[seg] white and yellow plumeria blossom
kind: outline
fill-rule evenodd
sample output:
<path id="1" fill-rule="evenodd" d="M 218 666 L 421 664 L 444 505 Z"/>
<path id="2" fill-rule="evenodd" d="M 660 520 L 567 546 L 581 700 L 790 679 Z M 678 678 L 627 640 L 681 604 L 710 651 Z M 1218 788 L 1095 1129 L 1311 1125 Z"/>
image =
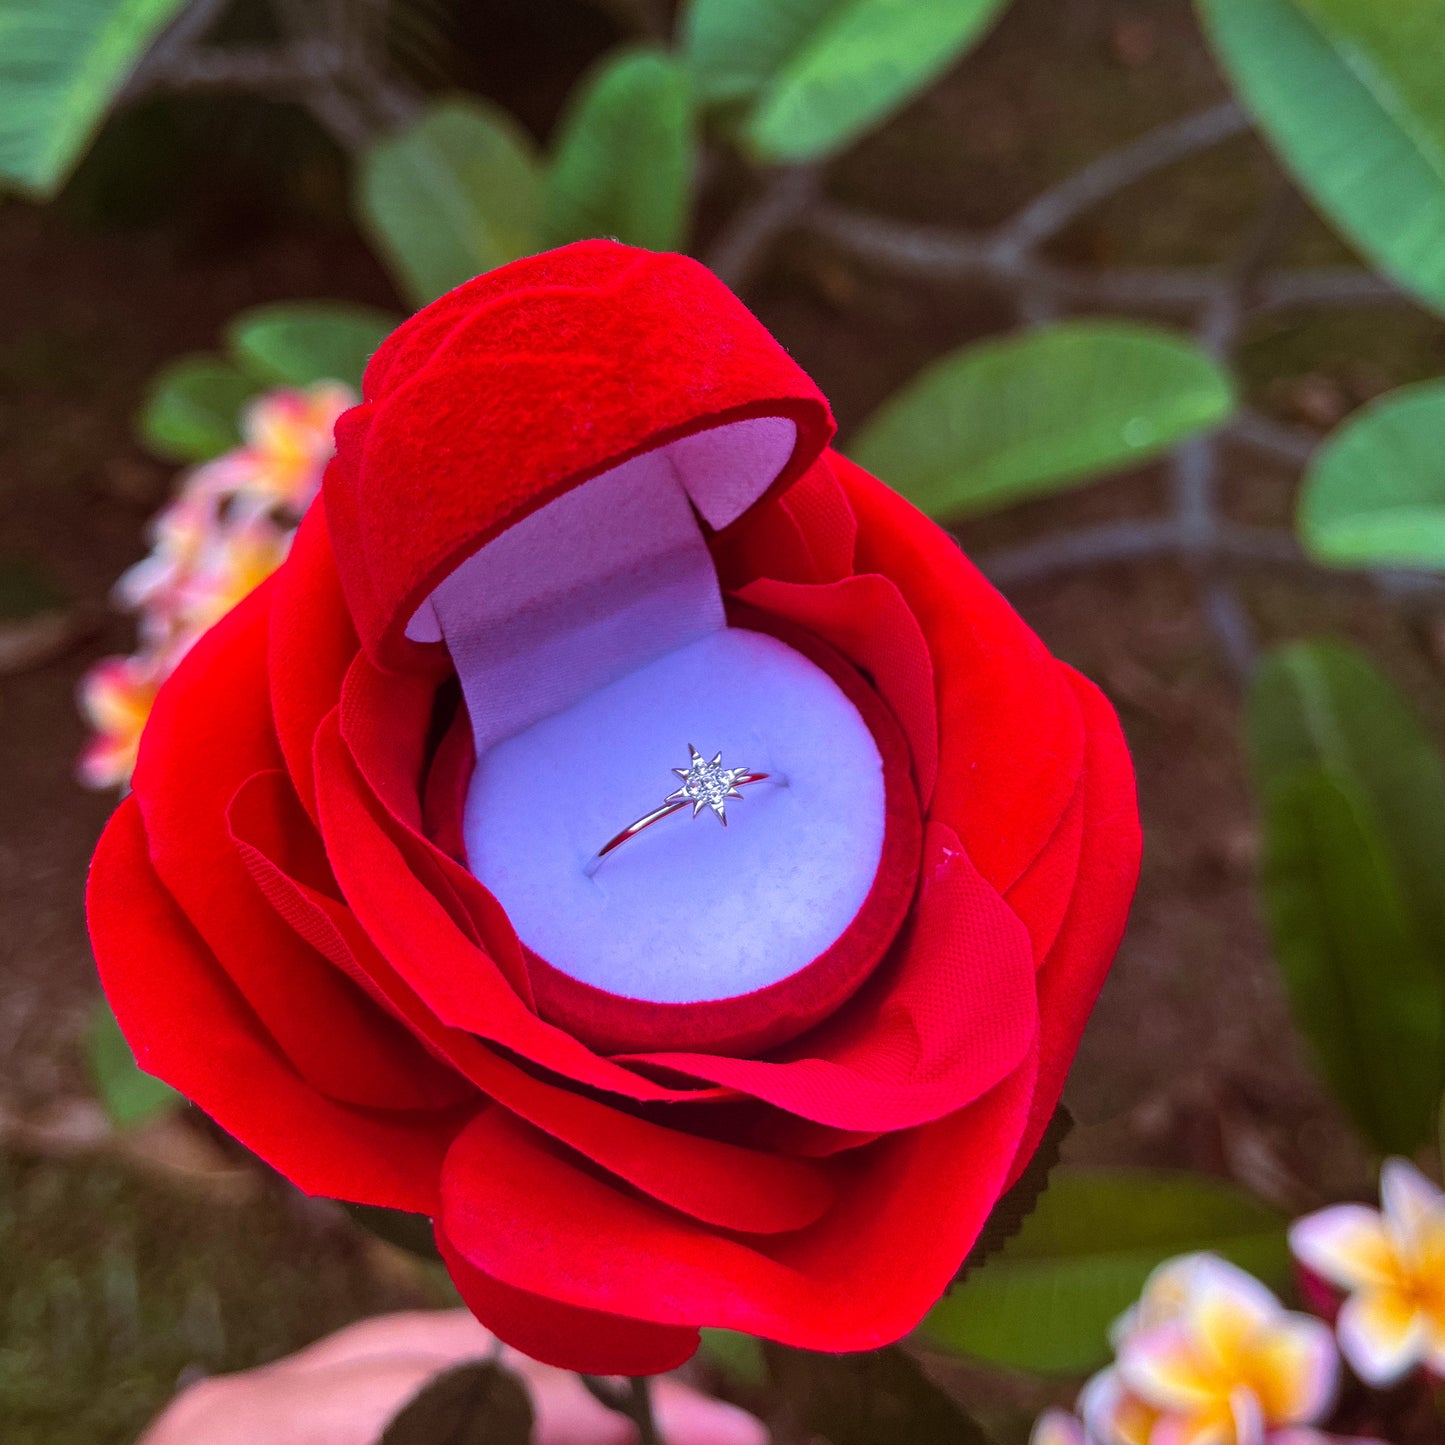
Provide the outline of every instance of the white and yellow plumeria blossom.
<path id="1" fill-rule="evenodd" d="M 1262 1445 L 1285 1430 L 1313 1425 L 1331 1409 L 1338 1384 L 1339 1360 L 1331 1332 L 1319 1319 L 1288 1311 L 1262 1283 L 1217 1256 L 1199 1253 L 1165 1264 L 1152 1278 L 1137 1309 L 1124 1319 L 1116 1344 L 1118 1376 L 1128 1396 L 1159 1413 L 1148 1434 L 1149 1445 Z"/>
<path id="2" fill-rule="evenodd" d="M 1340 1205 L 1303 1218 L 1291 1228 L 1290 1239 L 1295 1255 L 1306 1268 L 1348 1293 L 1336 1325 L 1341 1351 L 1364 1382 L 1376 1386 L 1392 1384 L 1420 1366 L 1445 1376 L 1445 1194 L 1405 1158 L 1387 1160 L 1381 1172 L 1381 1211 L 1360 1205 Z"/>
<path id="3" fill-rule="evenodd" d="M 1331 1409 L 1338 1381 L 1339 1358 L 1329 1328 L 1313 1318 L 1288 1311 L 1263 1284 L 1217 1256 L 1199 1253 L 1165 1263 L 1149 1280 L 1138 1305 L 1120 1319 L 1112 1335 L 1117 1363 L 1089 1381 L 1079 1401 L 1087 1445 L 1318 1445 L 1327 1438 L 1310 1428 Z"/>

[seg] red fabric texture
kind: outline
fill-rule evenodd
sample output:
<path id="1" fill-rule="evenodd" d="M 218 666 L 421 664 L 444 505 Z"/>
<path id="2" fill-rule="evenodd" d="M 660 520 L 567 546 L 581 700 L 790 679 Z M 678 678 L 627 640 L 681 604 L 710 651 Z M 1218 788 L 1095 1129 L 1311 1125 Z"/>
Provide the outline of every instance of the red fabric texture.
<path id="1" fill-rule="evenodd" d="M 338 457 L 284 567 L 198 642 L 160 692 L 133 784 L 95 853 L 88 904 L 101 978 L 136 1057 L 306 1191 L 429 1215 L 462 1297 L 499 1336 L 549 1363 L 596 1373 L 643 1373 L 674 1367 L 696 1347 L 698 1326 L 733 1327 L 813 1350 L 869 1349 L 910 1330 L 954 1275 L 994 1205 L 1036 1146 L 1121 933 L 1138 867 L 1139 831 L 1129 762 L 1113 711 L 1094 688 L 1056 660 L 940 530 L 879 482 L 825 447 L 832 424 L 817 390 L 728 292 L 696 263 L 594 242 L 514 264 L 460 288 L 407 322 L 372 360 L 362 404 L 338 424 Z M 404 642 L 400 628 L 437 578 L 507 522 L 637 451 L 722 420 L 786 414 L 799 428 L 795 455 L 775 488 L 710 545 L 726 592 L 817 656 L 833 652 L 884 750 L 908 848 L 885 860 L 877 886 L 893 900 L 869 942 L 777 1034 L 757 1026 L 793 1006 L 778 995 L 741 1030 L 724 1018 L 698 1027 L 579 1014 L 524 948 L 503 909 L 465 868 L 459 813 L 470 751 L 445 650 Z"/>

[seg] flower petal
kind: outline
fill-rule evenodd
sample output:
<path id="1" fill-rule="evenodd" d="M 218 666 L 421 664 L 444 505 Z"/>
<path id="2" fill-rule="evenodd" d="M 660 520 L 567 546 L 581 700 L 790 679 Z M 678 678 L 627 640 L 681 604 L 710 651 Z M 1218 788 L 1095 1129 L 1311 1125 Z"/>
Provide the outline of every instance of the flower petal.
<path id="1" fill-rule="evenodd" d="M 1042 1413 L 1035 1422 L 1029 1438 L 1029 1445 L 1088 1445 L 1083 1424 L 1073 1415 L 1061 1410 L 1053 1409 Z"/>
<path id="2" fill-rule="evenodd" d="M 1337 1322 L 1337 1334 L 1342 1352 L 1356 1373 L 1368 1384 L 1379 1387 L 1397 1382 L 1422 1361 L 1428 1348 L 1426 1322 L 1412 1300 L 1398 1291 L 1378 1290 L 1355 1294 L 1344 1304 Z"/>
<path id="3" fill-rule="evenodd" d="M 1349 1204 L 1326 1209 L 1297 1220 L 1290 1228 L 1289 1240 L 1293 1253 L 1306 1268 L 1346 1290 L 1388 1286 L 1399 1277 L 1394 1249 L 1381 1213 L 1365 1206 Z"/>
<path id="4" fill-rule="evenodd" d="M 1141 1330 L 1126 1341 L 1118 1356 L 1118 1369 L 1127 1388 L 1151 1405 L 1165 1412 L 1189 1413 L 1204 1410 L 1220 1402 L 1222 1393 L 1218 1376 L 1201 1357 L 1192 1332 L 1183 1321 L 1175 1321 L 1149 1329 Z"/>
<path id="5" fill-rule="evenodd" d="M 1308 1424 L 1320 1419 L 1332 1406 L 1339 1383 L 1339 1357 L 1332 1331 L 1322 1322 L 1303 1315 L 1289 1314 L 1254 1344 L 1251 1377 L 1268 1425 Z"/>
<path id="6" fill-rule="evenodd" d="M 1395 1157 L 1387 1160 L 1381 1169 L 1381 1195 L 1383 1212 L 1391 1235 L 1408 1268 L 1420 1264 L 1426 1237 L 1445 1229 L 1445 1194 L 1414 1165 L 1404 1158 Z"/>

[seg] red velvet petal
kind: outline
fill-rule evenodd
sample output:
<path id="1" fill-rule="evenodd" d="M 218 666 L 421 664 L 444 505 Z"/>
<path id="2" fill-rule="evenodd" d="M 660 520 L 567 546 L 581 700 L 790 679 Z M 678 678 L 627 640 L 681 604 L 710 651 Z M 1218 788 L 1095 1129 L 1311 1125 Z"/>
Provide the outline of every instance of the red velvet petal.
<path id="1" fill-rule="evenodd" d="M 1011 887 L 1050 839 L 1075 791 L 1083 764 L 1084 734 L 1077 701 L 1050 654 L 1007 602 L 963 556 L 952 539 L 908 503 L 844 457 L 834 455 L 833 466 L 859 522 L 858 572 L 880 572 L 896 584 L 927 639 L 938 701 L 940 772 L 930 814 L 954 828 L 981 874 L 1001 892 Z"/>
<path id="2" fill-rule="evenodd" d="M 815 575 L 809 580 L 821 583 L 843 579 L 853 574 L 857 533 L 857 519 L 833 470 L 829 454 L 825 453 L 796 483 L 780 496 L 779 504 L 803 533 L 815 558 Z"/>
<path id="3" fill-rule="evenodd" d="M 650 1196 L 708 1223 L 747 1233 L 784 1233 L 813 1223 L 832 1202 L 833 1188 L 826 1170 L 808 1163 L 688 1133 L 624 1112 L 591 1097 L 534 1077 L 469 1033 L 441 1026 L 365 936 L 344 905 L 306 879 L 306 859 L 296 859 L 284 813 L 288 790 L 281 776 L 259 775 L 248 790 L 249 805 L 236 810 L 251 864 L 278 910 L 300 934 L 345 970 L 365 980 L 432 1048 L 491 1098 Z M 268 782 L 274 791 L 270 806 L 260 806 L 255 796 Z"/>
<path id="4" fill-rule="evenodd" d="M 323 500 L 318 497 L 302 520 L 288 557 L 272 580 L 268 659 L 270 699 L 278 741 L 297 791 L 314 824 L 317 818 L 312 763 L 313 738 L 321 719 L 337 705 L 343 679 L 359 645 L 339 584 L 325 523 Z"/>
<path id="5" fill-rule="evenodd" d="M 857 524 L 846 497 L 834 475 L 827 456 L 821 457 L 788 491 L 774 501 L 754 506 L 723 537 L 712 541 L 713 559 L 725 590 L 734 591 L 746 583 L 761 578 L 808 584 L 820 584 L 840 580 L 852 574 Z"/>
<path id="6" fill-rule="evenodd" d="M 736 1089 L 799 1116 L 845 1130 L 899 1131 L 944 1116 L 981 1097 L 1016 1070 L 1034 1047 L 1038 1024 L 1032 946 L 1024 925 L 980 876 L 948 827 L 933 822 L 926 832 L 922 888 L 909 928 L 896 953 L 834 1019 L 779 1052 L 769 1061 L 670 1052 L 635 1056 L 630 1061 Z"/>
<path id="7" fill-rule="evenodd" d="M 1142 844 L 1132 765 L 1117 717 L 1107 700 L 1091 682 L 1061 664 L 1061 669 L 1078 696 L 1088 730 L 1088 754 L 1083 788 L 1084 846 L 1064 923 L 1038 977 L 1041 1019 L 1039 1080 L 1028 1133 L 1015 1168 L 1019 1172 L 1037 1145 L 1057 1105 L 1080 1038 L 1119 945 L 1138 878 Z"/>
<path id="8" fill-rule="evenodd" d="M 450 1153 L 444 1173 L 442 1228 L 458 1255 L 493 1279 L 559 1303 L 659 1324 L 726 1326 L 809 1349 L 844 1351 L 873 1348 L 894 1341 L 914 1326 L 952 1278 L 997 1199 L 1027 1114 L 1033 1079 L 1032 1060 L 984 1100 L 937 1123 L 891 1137 L 849 1158 L 853 1168 L 836 1207 L 816 1226 L 776 1240 L 747 1243 L 706 1231 L 592 1176 L 535 1131 L 497 1109 L 478 1118 Z"/>
<path id="9" fill-rule="evenodd" d="M 616 1315 L 562 1304 L 506 1285 L 471 1266 L 438 1228 L 436 1246 L 463 1301 L 481 1323 L 505 1343 L 542 1363 L 585 1374 L 641 1376 L 661 1373 L 677 1368 L 695 1353 L 700 1339 L 696 1329 L 654 1325 Z"/>
<path id="10" fill-rule="evenodd" d="M 1084 841 L 1085 781 L 1081 780 L 1052 837 L 1020 878 L 1004 895 L 1006 901 L 1028 928 L 1033 942 L 1035 960 L 1040 967 L 1055 941 L 1074 896 Z"/>
<path id="11" fill-rule="evenodd" d="M 422 779 L 427 767 L 426 746 L 437 692 L 431 675 L 424 672 L 401 674 L 380 672 L 364 655 L 357 655 L 343 685 L 339 712 L 341 736 L 380 811 L 377 816 L 409 869 L 446 910 L 528 1008 L 533 1007 L 530 979 L 517 935 L 500 904 L 468 870 L 429 840 L 423 815 Z"/>
<path id="12" fill-rule="evenodd" d="M 466 1116 L 452 1113 L 402 1115 L 347 1107 L 322 1096 L 297 1076 L 161 885 L 148 858 L 144 825 L 133 797 L 120 806 L 103 835 L 92 865 L 87 905 L 100 975 L 119 1023 L 141 1066 L 188 1096 L 242 1142 L 307 1192 L 426 1214 L 438 1212 L 437 1188 L 444 1152 Z"/>
<path id="13" fill-rule="evenodd" d="M 268 582 L 251 594 L 198 641 L 162 689 L 143 737 L 133 788 L 158 876 L 226 973 L 296 1069 L 317 1089 L 341 1101 L 381 1108 L 420 1105 L 411 1078 L 415 1047 L 352 981 L 298 940 L 267 905 L 232 843 L 225 815 L 233 795 L 251 773 L 280 767 L 283 761 L 272 729 L 266 680 L 268 619 L 273 592 Z"/>
<path id="14" fill-rule="evenodd" d="M 907 735 L 912 752 L 915 778 L 925 809 L 932 796 L 938 772 L 938 726 L 933 664 L 923 633 L 897 586 L 877 574 L 852 577 L 826 585 L 810 586 L 761 580 L 740 590 L 740 599 L 768 614 L 788 619 L 825 639 L 870 676 Z"/>

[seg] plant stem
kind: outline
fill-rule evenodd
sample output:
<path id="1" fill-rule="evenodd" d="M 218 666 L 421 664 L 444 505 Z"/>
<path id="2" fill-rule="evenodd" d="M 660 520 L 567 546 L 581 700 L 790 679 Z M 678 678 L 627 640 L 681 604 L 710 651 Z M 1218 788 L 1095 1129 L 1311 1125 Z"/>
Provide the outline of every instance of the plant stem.
<path id="1" fill-rule="evenodd" d="M 625 1384 L 620 1386 L 606 1377 L 584 1374 L 579 1374 L 582 1384 L 600 1403 L 632 1420 L 638 1431 L 638 1445 L 662 1445 L 652 1404 L 650 1377 L 628 1377 Z"/>

